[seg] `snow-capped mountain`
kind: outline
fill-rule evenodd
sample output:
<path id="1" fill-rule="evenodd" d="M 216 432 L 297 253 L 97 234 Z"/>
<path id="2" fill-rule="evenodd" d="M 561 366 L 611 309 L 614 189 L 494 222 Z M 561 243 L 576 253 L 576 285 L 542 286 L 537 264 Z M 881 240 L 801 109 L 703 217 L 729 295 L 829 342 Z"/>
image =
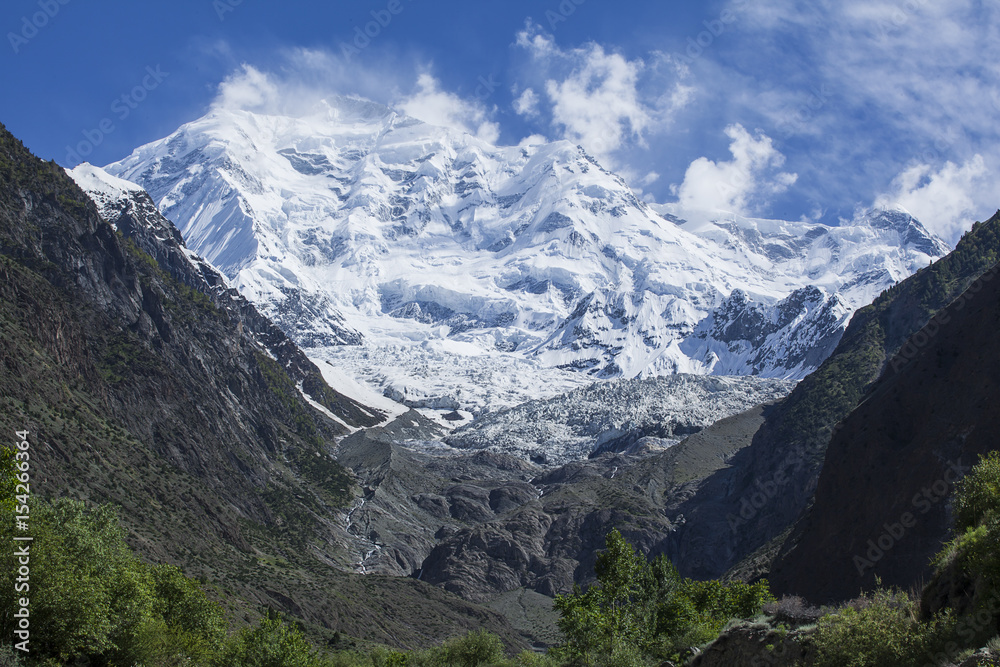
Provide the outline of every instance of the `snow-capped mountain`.
<path id="1" fill-rule="evenodd" d="M 351 385 L 335 378 L 336 389 L 323 384 L 321 372 L 289 338 L 240 294 L 229 286 L 227 280 L 210 264 L 189 249 L 175 226 L 160 214 L 154 202 L 142 188 L 86 163 L 66 172 L 95 203 L 102 218 L 175 279 L 190 289 L 205 296 L 240 335 L 260 346 L 269 356 L 280 364 L 296 384 L 304 400 L 349 432 L 381 423 L 398 412 L 386 399 L 367 402 L 365 392 L 353 392 Z"/>
<path id="2" fill-rule="evenodd" d="M 181 231 L 189 246 L 224 272 L 235 286 L 315 358 L 351 368 L 355 376 L 408 402 L 482 408 L 565 391 L 600 378 L 686 372 L 800 378 L 810 371 L 832 350 L 853 310 L 868 303 L 882 290 L 947 252 L 948 247 L 903 211 L 878 211 L 841 227 L 704 214 L 642 203 L 623 181 L 570 142 L 499 148 L 457 131 L 435 127 L 364 100 L 339 97 L 300 118 L 217 109 L 106 169 L 145 188 Z M 492 376 L 511 378 L 504 387 L 484 389 Z"/>

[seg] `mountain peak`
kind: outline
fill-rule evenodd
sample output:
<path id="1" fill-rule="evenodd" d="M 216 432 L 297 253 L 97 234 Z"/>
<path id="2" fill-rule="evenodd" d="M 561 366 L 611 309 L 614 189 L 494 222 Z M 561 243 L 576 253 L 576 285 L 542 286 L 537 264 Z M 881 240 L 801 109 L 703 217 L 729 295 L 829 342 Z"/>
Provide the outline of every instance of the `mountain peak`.
<path id="1" fill-rule="evenodd" d="M 623 179 L 570 141 L 501 148 L 454 130 L 432 126 L 357 98 L 332 98 L 298 118 L 218 110 L 108 167 L 109 172 L 143 185 L 167 217 L 175 221 L 190 246 L 227 275 L 235 286 L 298 342 L 382 389 L 397 388 L 408 394 L 452 399 L 475 411 L 497 399 L 483 394 L 484 373 L 524 380 L 502 390 L 502 405 L 574 387 L 598 378 L 676 373 L 746 372 L 800 378 L 819 362 L 790 341 L 829 341 L 837 337 L 851 311 L 938 255 L 933 245 L 906 248 L 903 235 L 871 224 L 840 228 L 781 221 L 705 218 L 673 223 L 639 200 Z M 782 320 L 769 338 L 711 340 L 710 321 L 737 289 L 749 316 Z M 358 351 L 316 334 L 329 321 L 346 321 L 364 335 L 366 348 Z M 823 302 L 839 294 L 839 306 L 785 299 L 812 285 Z"/>
<path id="2" fill-rule="evenodd" d="M 931 256 L 942 256 L 951 250 L 950 246 L 942 239 L 932 233 L 906 209 L 901 205 L 897 204 L 891 207 L 887 206 L 872 208 L 862 216 L 860 221 L 874 229 L 889 230 L 899 232 L 902 242 L 907 246 L 912 247 Z"/>

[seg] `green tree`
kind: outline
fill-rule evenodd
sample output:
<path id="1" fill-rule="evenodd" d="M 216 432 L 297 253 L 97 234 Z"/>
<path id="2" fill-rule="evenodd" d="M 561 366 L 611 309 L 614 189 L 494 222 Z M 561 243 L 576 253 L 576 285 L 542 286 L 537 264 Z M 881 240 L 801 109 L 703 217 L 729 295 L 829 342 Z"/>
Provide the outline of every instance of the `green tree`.
<path id="1" fill-rule="evenodd" d="M 481 667 L 500 663 L 504 658 L 504 649 L 500 638 L 484 630 L 478 630 L 445 643 L 442 656 L 444 664 L 457 667 Z"/>
<path id="2" fill-rule="evenodd" d="M 559 657 L 577 665 L 612 664 L 635 664 L 644 655 L 658 659 L 683 658 L 692 647 L 714 639 L 729 619 L 750 617 L 758 613 L 763 605 L 773 599 L 765 581 L 750 585 L 740 582 L 725 585 L 717 581 L 700 582 L 681 577 L 671 562 L 662 556 L 650 562 L 625 541 L 618 531 L 614 530 L 606 537 L 606 550 L 599 554 L 595 568 L 598 584 L 584 592 L 577 587 L 572 594 L 556 597 L 555 607 L 560 614 L 559 626 L 565 637 L 565 643 L 556 651 Z"/>
<path id="3" fill-rule="evenodd" d="M 297 627 L 288 625 L 275 615 L 271 615 L 261 620 L 257 626 L 245 628 L 231 638 L 216 662 L 216 667 L 318 667 L 319 660 L 311 646 Z"/>
<path id="4" fill-rule="evenodd" d="M 139 560 L 126 544 L 124 532 L 113 509 L 106 505 L 91 510 L 79 501 L 64 499 L 49 503 L 37 500 L 31 504 L 30 532 L 34 540 L 27 544 L 30 574 L 16 597 L 28 597 L 31 622 L 30 655 L 33 663 L 48 665 L 82 662 L 116 665 L 159 665 L 208 664 L 225 641 L 226 626 L 220 605 L 208 599 L 201 587 L 171 566 L 148 565 Z M 0 596 L 3 635 L 12 637 L 15 596 Z M 0 534 L 10 542 L 14 528 L 8 516 L 0 528 Z M 14 550 L 4 550 L 5 573 L 18 571 L 10 556 Z M 13 590 L 13 574 L 4 582 Z"/>
<path id="5" fill-rule="evenodd" d="M 18 481 L 16 477 L 18 472 L 15 466 L 15 451 L 9 448 L 0 448 L 0 509 L 2 513 L 4 522 L 11 522 L 15 505 L 15 488 Z"/>
<path id="6" fill-rule="evenodd" d="M 113 510 L 106 505 L 89 512 L 81 502 L 63 499 L 51 504 L 37 502 L 32 506 L 31 581 L 32 638 L 31 649 L 34 656 L 62 662 L 81 657 L 108 656 L 126 648 L 129 639 L 151 618 L 153 605 L 153 583 L 148 571 L 133 555 L 124 540 L 124 533 Z"/>
<path id="7" fill-rule="evenodd" d="M 1000 452 L 993 451 L 982 457 L 965 478 L 958 483 L 953 500 L 955 528 L 955 537 L 933 560 L 936 571 L 935 580 L 929 591 L 943 585 L 953 587 L 954 583 L 940 584 L 944 582 L 966 581 L 972 590 L 972 605 L 977 614 L 987 614 L 992 616 L 991 626 L 995 628 L 1000 621 L 997 602 L 1000 597 L 1000 552 L 996 549 L 1000 541 Z"/>
<path id="8" fill-rule="evenodd" d="M 1000 452 L 992 451 L 980 459 L 967 476 L 958 483 L 954 499 L 954 520 L 956 533 L 960 534 L 970 528 L 975 528 L 987 522 L 1000 511 Z"/>
<path id="9" fill-rule="evenodd" d="M 584 592 L 577 587 L 571 595 L 557 596 L 554 606 L 560 613 L 558 624 L 566 639 L 563 651 L 570 660 L 582 664 L 592 664 L 598 655 L 610 655 L 614 647 L 623 644 L 639 645 L 648 640 L 650 615 L 647 603 L 652 582 L 649 564 L 615 529 L 606 536 L 606 549 L 598 555 L 595 570 L 599 584 Z"/>

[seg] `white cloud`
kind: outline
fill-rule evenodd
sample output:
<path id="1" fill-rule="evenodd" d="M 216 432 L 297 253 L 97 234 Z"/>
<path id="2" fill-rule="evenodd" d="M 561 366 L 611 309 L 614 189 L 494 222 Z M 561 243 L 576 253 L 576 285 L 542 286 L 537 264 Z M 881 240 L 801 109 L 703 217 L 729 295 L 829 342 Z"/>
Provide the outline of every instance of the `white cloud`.
<path id="1" fill-rule="evenodd" d="M 693 67 L 708 87 L 722 91 L 711 102 L 723 108 L 726 118 L 747 118 L 787 144 L 799 142 L 801 152 L 788 154 L 802 177 L 797 189 L 804 208 L 820 203 L 824 209 L 849 207 L 851 201 L 870 201 L 896 195 L 912 203 L 902 204 L 922 220 L 931 216 L 942 222 L 935 230 L 950 238 L 974 220 L 995 210 L 999 202 L 968 188 L 984 168 L 995 183 L 1000 174 L 1000 136 L 996 129 L 1000 82 L 1000 3 L 975 0 L 844 0 L 834 1 L 771 0 L 765 3 L 728 0 L 740 28 L 727 41 L 725 54 L 709 50 Z M 941 196 L 949 204 L 934 207 L 932 194 Z"/>
<path id="2" fill-rule="evenodd" d="M 680 205 L 689 209 L 716 209 L 743 214 L 747 214 L 766 206 L 770 197 L 785 191 L 796 181 L 798 175 L 777 171 L 784 163 L 785 157 L 774 147 L 771 138 L 761 134 L 755 138 L 739 124 L 727 126 L 725 132 L 731 141 L 729 148 L 733 160 L 716 162 L 704 157 L 699 158 L 689 165 L 682 183 L 676 190 Z"/>
<path id="3" fill-rule="evenodd" d="M 538 115 L 538 96 L 532 88 L 526 88 L 519 97 L 514 100 L 513 107 L 517 114 L 532 117 Z"/>
<path id="4" fill-rule="evenodd" d="M 417 77 L 417 70 L 408 71 L 394 62 L 378 63 L 366 68 L 348 64 L 338 56 L 322 50 L 297 48 L 280 52 L 268 70 L 244 63 L 223 81 L 213 102 L 213 107 L 294 116 L 306 115 L 314 111 L 321 100 L 335 95 L 360 96 L 385 104 L 390 104 L 399 89 L 411 86 Z"/>
<path id="5" fill-rule="evenodd" d="M 528 86 L 514 102 L 514 110 L 520 115 L 546 123 L 556 136 L 577 143 L 613 168 L 621 168 L 622 151 L 645 148 L 648 136 L 669 126 L 672 112 L 690 102 L 693 89 L 679 84 L 677 73 L 682 66 L 662 54 L 651 53 L 648 59 L 630 59 L 593 42 L 575 48 L 563 49 L 537 26 L 529 24 L 517 37 L 516 43 L 529 58 L 519 75 Z"/>
<path id="6" fill-rule="evenodd" d="M 549 143 L 549 140 L 545 136 L 538 134 L 533 134 L 524 138 L 518 143 L 518 147 L 523 148 Z"/>
<path id="7" fill-rule="evenodd" d="M 323 99 L 338 95 L 359 96 L 390 106 L 426 122 L 464 131 L 490 143 L 497 143 L 500 133 L 499 124 L 490 120 L 490 111 L 479 100 L 468 100 L 442 89 L 440 83 L 429 71 L 429 66 L 413 62 L 411 72 L 394 60 L 365 67 L 348 63 L 338 56 L 329 52 L 315 49 L 294 49 L 283 52 L 277 67 L 267 72 L 245 63 L 222 82 L 212 107 L 296 116 L 303 116 L 315 112 Z"/>
<path id="8" fill-rule="evenodd" d="M 238 109 L 250 111 L 270 111 L 280 99 L 281 95 L 278 88 L 265 73 L 247 64 L 243 64 L 241 69 L 227 77 L 220 85 L 213 106 L 229 109 Z"/>
<path id="9" fill-rule="evenodd" d="M 466 100 L 453 93 L 441 90 L 439 82 L 431 75 L 425 72 L 418 77 L 416 89 L 413 93 L 398 101 L 394 106 L 409 115 L 431 124 L 459 129 L 475 136 L 489 143 L 495 144 L 499 140 L 500 130 L 498 123 L 488 121 L 486 109 L 480 103 Z"/>
<path id="10" fill-rule="evenodd" d="M 982 155 L 978 154 L 961 165 L 948 161 L 939 170 L 927 164 L 916 164 L 905 170 L 895 178 L 889 191 L 876 199 L 875 206 L 887 207 L 897 204 L 901 205 L 933 232 L 953 244 L 975 218 L 978 211 L 989 210 L 990 205 L 983 193 L 992 193 L 990 171 Z"/>
<path id="11" fill-rule="evenodd" d="M 644 65 L 640 62 L 629 62 L 622 55 L 606 53 L 601 46 L 591 44 L 582 55 L 583 63 L 561 82 L 550 78 L 544 87 L 552 104 L 553 121 L 565 128 L 565 136 L 598 155 L 603 156 L 620 149 L 627 138 L 641 139 L 644 131 L 651 121 L 651 112 L 640 100 L 636 88 L 639 72 Z"/>

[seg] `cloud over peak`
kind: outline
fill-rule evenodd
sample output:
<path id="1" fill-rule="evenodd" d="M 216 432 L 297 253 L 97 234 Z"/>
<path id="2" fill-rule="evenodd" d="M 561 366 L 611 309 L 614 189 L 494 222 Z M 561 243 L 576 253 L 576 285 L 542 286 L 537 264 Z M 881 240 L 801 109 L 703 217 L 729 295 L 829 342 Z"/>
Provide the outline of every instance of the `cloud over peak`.
<path id="1" fill-rule="evenodd" d="M 732 159 L 727 161 L 713 161 L 705 157 L 698 158 L 689 165 L 682 183 L 677 187 L 675 192 L 681 206 L 689 209 L 720 210 L 747 215 L 759 211 L 767 202 L 771 196 L 782 193 L 796 182 L 797 174 L 778 171 L 785 161 L 785 157 L 774 147 L 771 139 L 760 132 L 755 138 L 742 125 L 734 124 L 725 128 L 725 134 L 731 141 L 729 147 Z"/>

